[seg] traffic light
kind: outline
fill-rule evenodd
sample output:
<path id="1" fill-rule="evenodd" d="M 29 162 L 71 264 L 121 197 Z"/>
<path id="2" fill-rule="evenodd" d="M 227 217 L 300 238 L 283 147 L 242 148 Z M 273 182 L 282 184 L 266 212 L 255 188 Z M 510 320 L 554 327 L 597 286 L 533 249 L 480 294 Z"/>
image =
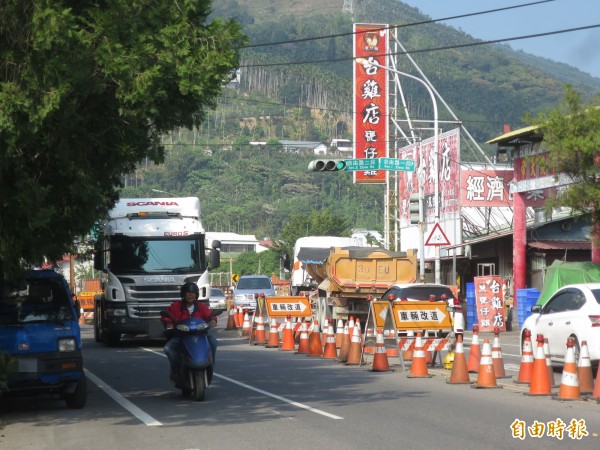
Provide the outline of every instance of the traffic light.
<path id="1" fill-rule="evenodd" d="M 410 224 L 414 225 L 419 224 L 420 220 L 420 214 L 419 195 L 418 193 L 410 194 L 409 201 Z"/>
<path id="2" fill-rule="evenodd" d="M 337 160 L 325 159 L 323 160 L 314 160 L 309 163 L 308 168 L 309 171 L 335 171 L 344 170 L 346 166 L 346 160 Z"/>

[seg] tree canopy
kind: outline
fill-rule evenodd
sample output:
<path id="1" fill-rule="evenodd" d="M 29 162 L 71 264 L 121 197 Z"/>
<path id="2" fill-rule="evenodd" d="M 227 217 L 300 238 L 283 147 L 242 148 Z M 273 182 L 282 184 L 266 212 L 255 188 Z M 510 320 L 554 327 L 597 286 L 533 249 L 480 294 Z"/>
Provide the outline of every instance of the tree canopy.
<path id="1" fill-rule="evenodd" d="M 574 182 L 568 185 L 567 189 L 561 190 L 559 197 L 555 201 L 551 202 L 551 206 L 558 205 L 571 207 L 575 212 L 589 214 L 593 210 L 592 219 L 596 226 L 600 224 L 600 171 L 600 95 L 585 105 L 580 95 L 570 86 L 566 86 L 564 98 L 560 106 L 552 111 L 538 115 L 536 120 L 543 134 L 543 144 L 549 151 L 547 159 L 545 163 L 552 173 L 568 175 Z"/>
<path id="2" fill-rule="evenodd" d="M 239 48 L 247 41 L 236 20 L 209 19 L 211 0 L 189 0 L 178 2 L 163 0 L 114 0 L 107 2 L 100 0 L 3 0 L 0 4 L 0 209 L 0 275 L 18 270 L 21 266 L 39 263 L 44 257 L 57 258 L 68 250 L 75 237 L 84 235 L 115 202 L 122 174 L 132 171 L 140 160 L 147 157 L 157 162 L 163 158 L 162 136 L 177 127 L 191 127 L 202 122 L 232 72 L 239 64 Z"/>

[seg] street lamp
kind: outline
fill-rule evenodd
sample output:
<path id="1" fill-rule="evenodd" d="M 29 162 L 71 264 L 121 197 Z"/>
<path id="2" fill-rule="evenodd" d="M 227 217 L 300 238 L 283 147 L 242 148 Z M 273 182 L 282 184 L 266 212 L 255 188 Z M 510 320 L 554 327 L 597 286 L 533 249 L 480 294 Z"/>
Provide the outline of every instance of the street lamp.
<path id="1" fill-rule="evenodd" d="M 157 189 L 151 189 L 152 192 L 165 194 L 170 195 L 174 197 L 177 197 L 177 195 L 169 192 Z"/>
<path id="2" fill-rule="evenodd" d="M 434 162 L 434 194 L 435 216 L 435 226 L 438 226 L 440 217 L 439 204 L 439 172 L 438 135 L 438 114 L 437 101 L 434 93 L 431 87 L 423 80 L 413 75 L 379 64 L 372 59 L 356 58 L 356 62 L 363 65 L 366 69 L 371 66 L 377 67 L 386 70 L 395 74 L 407 77 L 421 83 L 427 90 L 431 98 L 434 112 L 434 152 L 435 157 Z M 420 268 L 421 282 L 424 282 L 424 236 L 424 222 L 420 226 Z M 435 246 L 435 283 L 441 283 L 441 276 L 439 246 Z M 418 175 L 419 188 L 421 191 L 423 181 Z"/>

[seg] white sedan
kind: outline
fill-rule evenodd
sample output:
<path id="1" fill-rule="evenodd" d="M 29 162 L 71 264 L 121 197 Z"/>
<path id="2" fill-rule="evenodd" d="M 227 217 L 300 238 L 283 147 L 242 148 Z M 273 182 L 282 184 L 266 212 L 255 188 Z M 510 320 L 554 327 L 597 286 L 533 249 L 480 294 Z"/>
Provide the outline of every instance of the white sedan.
<path id="1" fill-rule="evenodd" d="M 533 314 L 524 321 L 521 331 L 521 350 L 525 330 L 531 330 L 532 347 L 535 353 L 535 339 L 538 334 L 542 334 L 548 341 L 551 360 L 555 362 L 564 362 L 566 354 L 568 337 L 572 337 L 576 340 L 574 349 L 576 362 L 578 361 L 582 341 L 586 340 L 590 355 L 590 359 L 595 366 L 600 359 L 600 283 L 588 283 L 563 286 L 554 293 L 544 306 L 534 305 L 531 309 Z"/>

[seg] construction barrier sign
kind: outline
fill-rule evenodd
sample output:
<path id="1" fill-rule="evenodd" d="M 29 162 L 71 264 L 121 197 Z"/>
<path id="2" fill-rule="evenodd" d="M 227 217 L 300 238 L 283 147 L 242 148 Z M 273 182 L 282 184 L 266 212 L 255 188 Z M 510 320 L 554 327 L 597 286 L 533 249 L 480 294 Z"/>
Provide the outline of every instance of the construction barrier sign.
<path id="1" fill-rule="evenodd" d="M 299 296 L 283 296 L 279 297 L 266 297 L 267 313 L 269 317 L 287 317 L 288 315 L 292 317 L 312 317 L 312 311 L 310 301 L 307 297 Z"/>
<path id="2" fill-rule="evenodd" d="M 443 301 L 436 302 L 422 301 L 401 301 L 392 303 L 393 318 L 396 329 L 401 330 L 435 330 L 439 331 L 448 330 L 452 330 L 451 318 L 447 310 L 447 303 Z"/>
<path id="3" fill-rule="evenodd" d="M 372 310 L 375 326 L 379 328 L 383 329 L 385 325 L 387 316 L 388 316 L 390 307 L 390 301 L 371 301 Z"/>
<path id="4" fill-rule="evenodd" d="M 77 298 L 80 303 L 80 307 L 85 311 L 94 311 L 94 299 L 95 295 L 103 294 L 101 292 L 97 292 L 86 291 L 77 293 Z"/>

